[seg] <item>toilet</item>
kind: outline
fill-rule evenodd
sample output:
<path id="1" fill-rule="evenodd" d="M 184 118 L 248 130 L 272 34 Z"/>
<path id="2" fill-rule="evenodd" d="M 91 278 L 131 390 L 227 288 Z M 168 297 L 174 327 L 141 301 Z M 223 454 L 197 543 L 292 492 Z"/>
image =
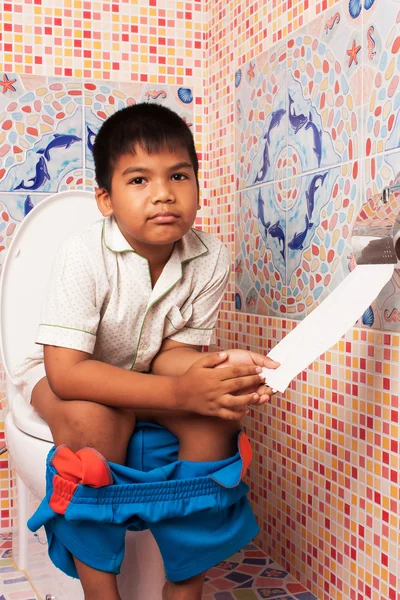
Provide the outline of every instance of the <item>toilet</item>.
<path id="1" fill-rule="evenodd" d="M 6 443 L 11 461 L 16 473 L 13 513 L 13 558 L 18 568 L 26 572 L 41 600 L 84 600 L 82 588 L 78 580 L 70 578 L 54 567 L 47 554 L 47 544 L 44 529 L 34 534 L 27 529 L 26 522 L 45 495 L 45 464 L 46 456 L 53 444 L 49 427 L 26 402 L 10 380 L 14 369 L 36 346 L 34 341 L 40 316 L 42 298 L 50 273 L 53 258 L 59 245 L 69 236 L 85 229 L 101 217 L 92 192 L 80 191 L 56 193 L 43 200 L 25 217 L 14 237 L 4 264 L 0 288 L 0 346 L 3 364 L 6 372 L 6 404 L 8 412 L 5 422 Z M 137 532 L 128 531 L 126 538 L 126 552 L 118 582 L 120 594 L 123 600 L 160 600 L 165 577 L 162 560 L 157 546 L 149 531 Z"/>

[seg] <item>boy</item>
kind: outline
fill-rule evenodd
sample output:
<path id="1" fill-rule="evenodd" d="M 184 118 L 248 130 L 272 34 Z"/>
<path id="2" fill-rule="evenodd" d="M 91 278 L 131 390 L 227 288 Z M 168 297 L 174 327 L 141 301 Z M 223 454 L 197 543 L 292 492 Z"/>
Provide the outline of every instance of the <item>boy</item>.
<path id="1" fill-rule="evenodd" d="M 28 524 L 33 531 L 45 524 L 52 561 L 67 574 L 80 577 L 86 600 L 119 600 L 116 578 L 122 560 L 126 528 L 137 530 L 149 527 L 161 550 L 168 579 L 163 590 L 163 600 L 200 600 L 206 570 L 243 547 L 259 530 L 246 499 L 247 486 L 240 480 L 252 453 L 245 435 L 240 432 L 240 420 L 248 411 L 247 404 L 267 402 L 270 391 L 260 379 L 261 366 L 277 367 L 276 363 L 257 354 L 239 351 L 201 356 L 201 346 L 209 344 L 229 272 L 229 256 L 223 244 L 209 234 L 191 229 L 199 206 L 198 165 L 192 134 L 182 119 L 166 107 L 140 103 L 117 112 L 100 127 L 93 149 L 97 181 L 96 200 L 104 219 L 86 231 L 67 240 L 56 257 L 36 342 L 44 346 L 43 357 L 27 360 L 16 375 L 26 395 L 51 428 L 55 446 L 48 456 L 46 497 Z"/>

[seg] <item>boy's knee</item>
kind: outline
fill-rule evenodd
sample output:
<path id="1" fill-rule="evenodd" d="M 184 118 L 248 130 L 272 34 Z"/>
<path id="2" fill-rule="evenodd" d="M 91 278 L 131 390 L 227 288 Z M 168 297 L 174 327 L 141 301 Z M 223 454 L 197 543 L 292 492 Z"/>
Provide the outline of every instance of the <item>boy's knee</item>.
<path id="1" fill-rule="evenodd" d="M 115 444 L 120 439 L 132 434 L 135 424 L 135 415 L 133 410 L 129 412 L 88 401 L 68 401 L 63 403 L 62 412 L 64 419 L 64 427 L 69 430 L 93 435 L 98 438 L 99 437 L 106 436 L 113 439 Z"/>
<path id="2" fill-rule="evenodd" d="M 121 409 L 113 408 L 93 402 L 74 400 L 61 400 L 51 390 L 46 378 L 43 378 L 37 385 L 33 391 L 32 400 L 33 407 L 48 424 L 51 430 L 55 445 L 67 444 L 74 452 L 85 446 L 93 447 L 103 454 L 107 459 L 116 462 L 122 462 L 125 457 L 126 448 L 135 426 L 135 412 L 131 409 Z"/>
<path id="3" fill-rule="evenodd" d="M 199 419 L 195 417 L 186 424 L 183 429 L 187 431 L 189 430 L 193 432 L 202 432 L 207 435 L 212 436 L 232 436 L 237 434 L 241 428 L 241 423 L 237 421 L 227 420 L 215 417 L 205 417 L 201 416 Z"/>
<path id="4" fill-rule="evenodd" d="M 165 423 L 160 423 L 177 436 L 181 445 L 195 445 L 199 444 L 203 447 L 209 445 L 210 449 L 234 442 L 241 428 L 241 422 L 225 420 L 219 418 L 191 415 L 186 418 L 180 418 L 176 420 L 169 418 Z"/>
<path id="5" fill-rule="evenodd" d="M 62 425 L 57 427 L 57 442 L 66 443 L 74 452 L 83 447 L 92 447 L 99 451 L 108 461 L 124 463 L 128 443 L 135 426 L 135 416 L 133 411 L 122 411 L 92 402 L 82 401 L 69 401 L 64 403 L 62 412 L 64 417 Z"/>

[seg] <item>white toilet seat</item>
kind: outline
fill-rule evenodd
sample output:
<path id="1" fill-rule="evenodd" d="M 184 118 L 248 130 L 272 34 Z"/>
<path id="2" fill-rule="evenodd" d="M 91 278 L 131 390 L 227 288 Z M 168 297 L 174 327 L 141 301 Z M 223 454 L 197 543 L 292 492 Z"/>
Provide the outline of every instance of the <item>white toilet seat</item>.
<path id="1" fill-rule="evenodd" d="M 16 427 L 26 434 L 43 441 L 49 442 L 53 442 L 52 434 L 48 425 L 26 401 L 19 392 L 14 397 L 14 398 L 11 404 L 11 411 L 14 423 Z"/>

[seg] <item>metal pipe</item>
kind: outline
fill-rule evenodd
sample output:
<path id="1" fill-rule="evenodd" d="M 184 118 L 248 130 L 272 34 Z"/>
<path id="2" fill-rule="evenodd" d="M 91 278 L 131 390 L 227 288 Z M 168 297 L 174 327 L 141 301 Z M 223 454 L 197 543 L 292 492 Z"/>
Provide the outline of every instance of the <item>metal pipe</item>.
<path id="1" fill-rule="evenodd" d="M 390 195 L 395 192 L 400 190 L 400 182 L 399 184 L 395 184 L 391 186 L 388 186 L 384 188 L 382 194 L 381 201 L 385 204 L 389 201 Z"/>

